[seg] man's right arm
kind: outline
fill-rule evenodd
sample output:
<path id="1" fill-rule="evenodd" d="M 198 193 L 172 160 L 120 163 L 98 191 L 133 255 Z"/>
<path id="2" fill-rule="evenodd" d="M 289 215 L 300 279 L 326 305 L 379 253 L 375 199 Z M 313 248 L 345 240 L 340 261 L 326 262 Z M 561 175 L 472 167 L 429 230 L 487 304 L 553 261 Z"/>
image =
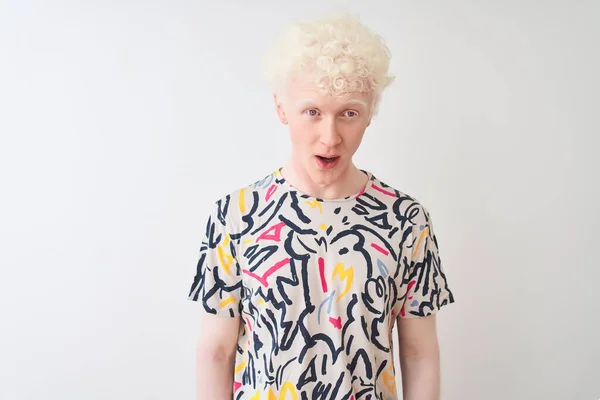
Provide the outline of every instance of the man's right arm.
<path id="1" fill-rule="evenodd" d="M 233 400 L 235 358 L 240 326 L 240 317 L 217 316 L 201 311 L 201 331 L 198 343 L 196 360 L 197 372 L 197 400 L 209 399 L 214 400 Z"/>

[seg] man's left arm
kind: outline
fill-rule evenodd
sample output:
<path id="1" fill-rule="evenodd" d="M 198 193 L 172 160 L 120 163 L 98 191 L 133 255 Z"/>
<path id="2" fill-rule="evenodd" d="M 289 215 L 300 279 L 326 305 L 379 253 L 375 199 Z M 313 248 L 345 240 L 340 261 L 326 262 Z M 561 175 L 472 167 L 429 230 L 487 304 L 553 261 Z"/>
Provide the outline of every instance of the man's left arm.
<path id="1" fill-rule="evenodd" d="M 436 325 L 436 315 L 431 315 L 426 317 L 406 318 L 397 318 L 397 322 L 401 371 L 402 376 L 403 400 L 440 400 L 440 359 Z"/>
<path id="2" fill-rule="evenodd" d="M 403 262 L 409 266 L 399 290 L 403 300 L 397 320 L 400 360 L 403 386 L 404 400 L 440 400 L 440 358 L 436 325 L 436 313 L 443 307 L 454 302 L 454 297 L 448 286 L 438 249 L 438 244 L 429 212 L 422 205 L 413 217 L 409 240 L 405 244 Z"/>

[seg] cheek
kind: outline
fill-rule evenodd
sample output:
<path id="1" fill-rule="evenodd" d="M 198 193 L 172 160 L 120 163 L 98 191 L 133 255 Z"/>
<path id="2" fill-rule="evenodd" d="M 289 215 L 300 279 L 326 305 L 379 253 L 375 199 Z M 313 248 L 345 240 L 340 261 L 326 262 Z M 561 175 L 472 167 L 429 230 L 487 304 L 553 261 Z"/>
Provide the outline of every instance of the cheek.
<path id="1" fill-rule="evenodd" d="M 344 137 L 344 142 L 346 147 L 354 149 L 358 148 L 361 142 L 364 135 L 365 129 L 361 126 L 359 127 L 350 127 L 346 133 Z"/>
<path id="2" fill-rule="evenodd" d="M 311 146 L 315 141 L 317 137 L 315 127 L 301 120 L 299 121 L 290 121 L 288 127 L 291 141 L 294 146 L 298 147 L 307 146 Z"/>

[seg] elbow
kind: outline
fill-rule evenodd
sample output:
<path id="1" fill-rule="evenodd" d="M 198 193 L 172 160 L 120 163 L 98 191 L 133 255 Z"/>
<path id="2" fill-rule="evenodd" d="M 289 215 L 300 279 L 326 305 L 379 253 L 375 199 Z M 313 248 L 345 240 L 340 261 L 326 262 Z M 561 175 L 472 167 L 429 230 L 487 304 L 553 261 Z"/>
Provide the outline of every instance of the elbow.
<path id="1" fill-rule="evenodd" d="M 400 356 L 401 360 L 411 361 L 416 362 L 439 362 L 440 356 L 439 348 L 436 344 L 432 344 L 429 346 L 405 346 L 400 349 Z"/>
<path id="2" fill-rule="evenodd" d="M 196 358 L 197 362 L 224 363 L 230 363 L 234 362 L 235 358 L 235 348 L 227 348 L 222 345 L 212 343 L 199 343 L 197 347 L 196 354 Z"/>

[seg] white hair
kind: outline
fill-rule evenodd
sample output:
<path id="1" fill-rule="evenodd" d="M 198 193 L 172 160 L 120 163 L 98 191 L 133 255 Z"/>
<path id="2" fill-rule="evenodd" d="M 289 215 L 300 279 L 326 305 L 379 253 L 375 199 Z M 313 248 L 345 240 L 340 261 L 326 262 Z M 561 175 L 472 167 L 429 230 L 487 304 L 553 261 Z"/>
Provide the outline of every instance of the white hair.
<path id="1" fill-rule="evenodd" d="M 382 91 L 395 79 L 388 72 L 391 54 L 383 39 L 361 23 L 358 16 L 344 12 L 305 22 L 296 21 L 289 25 L 275 41 L 265 58 L 264 69 L 266 80 L 276 92 L 280 92 L 290 80 L 297 76 L 306 75 L 310 76 L 324 93 L 335 96 L 345 95 L 357 92 L 364 93 L 373 93 L 374 104 L 372 111 L 375 115 Z"/>

